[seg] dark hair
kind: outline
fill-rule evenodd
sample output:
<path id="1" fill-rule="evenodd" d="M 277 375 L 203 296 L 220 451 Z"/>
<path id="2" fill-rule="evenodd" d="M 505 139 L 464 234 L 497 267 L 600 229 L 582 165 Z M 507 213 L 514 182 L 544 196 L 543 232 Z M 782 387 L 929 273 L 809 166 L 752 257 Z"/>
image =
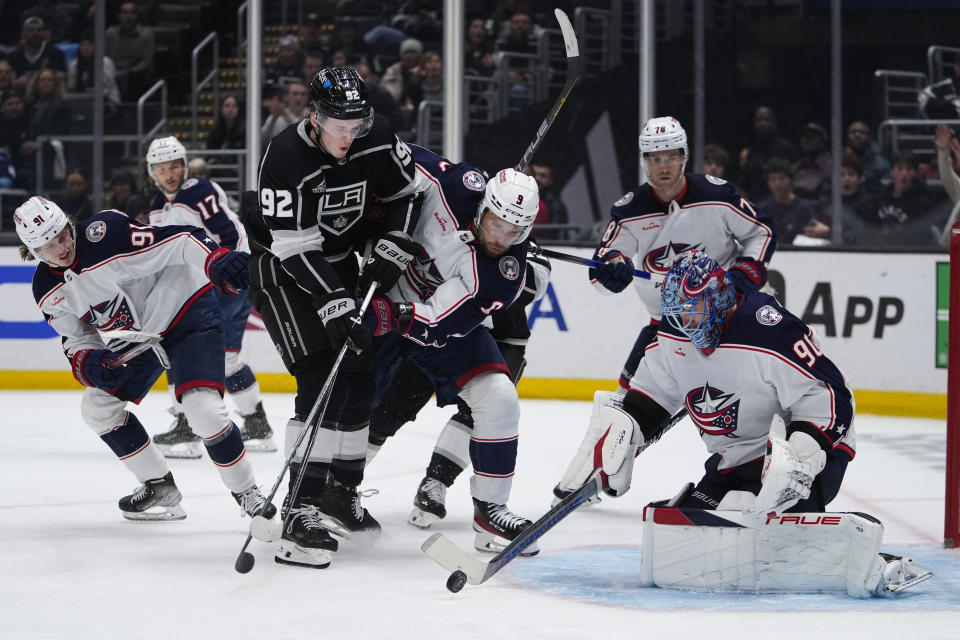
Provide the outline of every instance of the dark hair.
<path id="1" fill-rule="evenodd" d="M 861 160 L 853 154 L 845 154 L 842 160 L 841 167 L 850 169 L 858 175 L 862 177 L 863 173 L 863 165 Z"/>
<path id="2" fill-rule="evenodd" d="M 130 173 L 126 171 L 123 171 L 116 174 L 111 181 L 111 185 L 123 184 L 127 184 L 131 186 L 133 190 L 136 190 L 136 182 L 134 176 Z"/>
<path id="3" fill-rule="evenodd" d="M 906 149 L 896 151 L 891 155 L 890 162 L 892 167 L 898 164 L 904 164 L 916 170 L 919 166 L 919 162 L 913 152 Z"/>
<path id="4" fill-rule="evenodd" d="M 772 157 L 765 166 L 764 176 L 768 178 L 771 174 L 780 173 L 787 175 L 792 180 L 794 175 L 791 165 L 786 159 L 778 157 Z"/>
<path id="5" fill-rule="evenodd" d="M 704 161 L 713 163 L 725 167 L 729 161 L 729 154 L 721 145 L 715 144 L 709 144 L 704 146 Z"/>

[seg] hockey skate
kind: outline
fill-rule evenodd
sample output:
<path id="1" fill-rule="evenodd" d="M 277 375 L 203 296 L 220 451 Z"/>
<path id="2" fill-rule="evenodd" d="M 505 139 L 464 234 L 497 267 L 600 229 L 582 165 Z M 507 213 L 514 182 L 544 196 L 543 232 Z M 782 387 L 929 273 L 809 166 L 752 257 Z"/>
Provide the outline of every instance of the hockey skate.
<path id="1" fill-rule="evenodd" d="M 254 413 L 242 416 L 244 425 L 241 430 L 241 435 L 247 451 L 266 452 L 274 452 L 278 450 L 272 439 L 273 432 L 268 422 L 262 403 L 258 401 Z"/>
<path id="2" fill-rule="evenodd" d="M 319 516 L 323 526 L 331 532 L 342 537 L 347 537 L 355 533 L 360 533 L 375 537 L 380 535 L 381 527 L 379 523 L 360 503 L 360 498 L 377 493 L 376 489 L 369 492 L 358 492 L 357 488 L 334 482 L 326 488 L 321 500 L 321 511 Z"/>
<path id="3" fill-rule="evenodd" d="M 176 418 L 169 431 L 154 435 L 153 441 L 166 458 L 197 459 L 202 458 L 202 446 L 200 438 L 192 432 L 184 413 L 178 413 L 171 409 Z"/>
<path id="4" fill-rule="evenodd" d="M 267 502 L 266 498 L 261 492 L 258 486 L 254 485 L 241 492 L 231 492 L 231 494 L 241 508 L 243 513 L 252 518 L 256 516 L 261 516 L 269 520 L 275 516 L 277 511 L 276 507 L 272 503 Z"/>
<path id="5" fill-rule="evenodd" d="M 148 480 L 130 495 L 125 496 L 119 500 L 119 507 L 124 517 L 130 520 L 155 521 L 182 520 L 186 518 L 186 512 L 180 505 L 182 495 L 174 483 L 172 472 L 168 472 L 164 477 Z"/>
<path id="6" fill-rule="evenodd" d="M 422 529 L 427 529 L 435 522 L 446 517 L 445 499 L 447 487 L 439 480 L 427 476 L 422 479 L 413 502 L 414 507 L 408 519 L 409 524 Z"/>
<path id="7" fill-rule="evenodd" d="M 302 502 L 299 508 L 290 510 L 286 517 L 278 550 L 275 556 L 276 563 L 322 569 L 328 567 L 332 560 L 332 554 L 338 550 L 338 543 L 321 524 L 318 506 Z"/>
<path id="8" fill-rule="evenodd" d="M 505 504 L 498 504 L 481 501 L 474 497 L 474 519 L 473 528 L 476 533 L 474 545 L 478 551 L 497 553 L 504 549 L 507 544 L 523 532 L 533 522 L 511 512 Z M 539 551 L 539 546 L 534 542 L 522 551 L 520 555 L 529 556 L 536 555 Z"/>
<path id="9" fill-rule="evenodd" d="M 933 576 L 932 572 L 919 568 L 911 558 L 897 556 L 881 552 L 879 555 L 886 564 L 883 568 L 882 577 L 876 589 L 878 595 L 894 594 L 914 586 Z"/>

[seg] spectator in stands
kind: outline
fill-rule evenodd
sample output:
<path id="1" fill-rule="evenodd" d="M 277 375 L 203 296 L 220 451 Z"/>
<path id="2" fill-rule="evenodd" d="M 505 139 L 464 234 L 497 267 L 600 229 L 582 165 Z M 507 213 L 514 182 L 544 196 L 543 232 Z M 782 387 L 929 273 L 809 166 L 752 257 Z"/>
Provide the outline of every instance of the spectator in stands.
<path id="1" fill-rule="evenodd" d="M 71 12 L 64 4 L 50 0 L 35 0 L 34 6 L 26 10 L 22 15 L 22 19 L 36 16 L 42 19 L 45 25 L 49 42 L 54 43 L 72 41 L 71 32 Z"/>
<path id="2" fill-rule="evenodd" d="M 322 57 L 323 45 L 319 24 L 320 20 L 318 14 L 314 13 L 310 13 L 306 17 L 304 22 L 300 24 L 299 33 L 300 47 L 306 57 Z M 310 79 L 317 73 L 315 72 L 310 75 L 305 74 L 305 78 Z"/>
<path id="3" fill-rule="evenodd" d="M 210 179 L 210 172 L 208 163 L 203 157 L 195 156 L 188 162 L 187 169 L 187 176 L 201 178 Z"/>
<path id="4" fill-rule="evenodd" d="M 939 243 L 942 229 L 948 214 L 943 210 L 944 194 L 932 192 L 917 177 L 918 160 L 910 151 L 903 150 L 893 153 L 890 172 L 891 184 L 880 194 L 877 208 L 866 220 L 874 230 L 879 231 L 882 244 L 911 245 L 925 246 Z"/>
<path id="5" fill-rule="evenodd" d="M 309 52 L 304 55 L 304 63 L 302 69 L 302 81 L 309 83 L 323 67 L 323 58 L 319 52 L 309 53 Z"/>
<path id="6" fill-rule="evenodd" d="M 51 69 L 62 74 L 66 74 L 66 59 L 62 51 L 49 42 L 45 25 L 43 19 L 37 16 L 30 16 L 23 21 L 20 44 L 9 54 L 7 58 L 17 77 L 15 81 L 16 86 L 25 87 L 31 76 L 37 71 L 43 69 Z"/>
<path id="7" fill-rule="evenodd" d="M 401 129 L 410 129 L 414 118 L 413 114 L 416 101 L 415 97 L 420 76 L 420 67 L 423 49 L 422 43 L 418 40 L 409 37 L 401 43 L 399 50 L 400 60 L 387 68 L 381 81 L 381 86 L 391 94 L 398 106 L 404 122 L 397 126 Z"/>
<path id="8" fill-rule="evenodd" d="M 265 147 L 270 140 L 285 129 L 307 115 L 307 104 L 309 100 L 309 91 L 305 83 L 297 81 L 288 83 L 282 94 L 279 90 L 271 88 L 267 97 L 267 103 L 268 115 L 261 128 L 261 144 Z"/>
<path id="9" fill-rule="evenodd" d="M 364 63 L 358 63 L 354 67 L 367 88 L 368 100 L 373 107 L 374 111 L 386 117 L 398 132 L 403 129 L 399 125 L 403 119 L 399 109 L 391 94 L 384 89 L 380 84 L 379 78 L 375 75 L 369 65 Z"/>
<path id="10" fill-rule="evenodd" d="M 769 196 L 765 172 L 767 164 L 772 158 L 781 158 L 793 163 L 797 156 L 796 148 L 781 135 L 774 110 L 765 106 L 760 106 L 754 112 L 754 139 L 752 143 L 740 151 L 739 158 L 740 170 L 739 185 L 754 202 L 758 201 Z"/>
<path id="11" fill-rule="evenodd" d="M 77 50 L 77 58 L 71 63 L 67 77 L 67 87 L 70 92 L 83 93 L 93 91 L 94 79 L 94 39 L 93 32 L 88 30 L 81 35 Z M 108 56 L 103 57 L 103 77 L 104 97 L 107 104 L 115 106 L 120 104 L 120 95 L 116 82 L 116 71 L 112 59 Z"/>
<path id="12" fill-rule="evenodd" d="M 96 5 L 94 0 L 82 0 L 76 6 L 72 13 L 71 18 L 70 36 L 69 41 L 78 41 L 83 34 L 88 31 L 93 32 L 95 27 L 94 23 L 95 19 Z"/>
<path id="13" fill-rule="evenodd" d="M 851 153 L 858 157 L 863 167 L 863 180 L 867 189 L 879 189 L 883 179 L 890 175 L 891 166 L 889 160 L 884 156 L 879 144 L 871 140 L 871 129 L 864 121 L 855 121 L 848 126 L 845 153 Z"/>
<path id="14" fill-rule="evenodd" d="M 15 86 L 16 75 L 10 63 L 5 59 L 0 59 L 0 95 Z"/>
<path id="15" fill-rule="evenodd" d="M 358 29 L 354 19 L 349 16 L 342 16 L 336 20 L 334 32 L 325 50 L 327 54 L 326 58 L 331 66 L 336 66 L 332 61 L 332 56 L 335 51 L 342 51 L 349 62 L 368 62 L 367 58 L 368 54 L 367 45 Z"/>
<path id="16" fill-rule="evenodd" d="M 790 164 L 784 159 L 775 157 L 768 162 L 766 173 L 767 185 L 772 197 L 759 203 L 759 208 L 773 222 L 778 239 L 781 244 L 793 244 L 798 236 L 823 239 L 829 238 L 830 227 L 816 219 L 813 203 L 806 199 L 796 196 L 792 188 L 793 173 Z"/>
<path id="17" fill-rule="evenodd" d="M 205 149 L 242 149 L 246 148 L 245 131 L 245 123 L 240 102 L 235 95 L 226 95 L 221 100 L 219 110 L 212 129 L 207 138 L 205 145 Z"/>
<path id="18" fill-rule="evenodd" d="M 537 53 L 536 44 L 534 37 L 534 25 L 531 13 L 523 8 L 519 8 L 511 15 L 508 27 L 503 32 L 497 40 L 497 50 L 534 54 Z"/>
<path id="19" fill-rule="evenodd" d="M 859 245 L 874 244 L 876 240 L 875 235 L 870 229 L 870 220 L 877 208 L 877 196 L 863 187 L 863 171 L 861 161 L 851 153 L 843 157 L 841 165 L 841 183 L 842 207 L 841 211 L 843 242 L 846 245 Z M 820 198 L 819 209 L 825 216 L 833 218 L 830 191 L 825 191 Z"/>
<path id="20" fill-rule="evenodd" d="M 956 168 L 960 163 L 960 141 L 952 130 L 946 125 L 941 123 L 937 126 L 936 131 L 937 162 L 940 176 L 945 190 L 953 202 L 953 206 L 950 216 L 941 233 L 940 243 L 945 246 L 949 246 L 950 230 L 960 215 L 960 177 L 957 173 Z"/>
<path id="21" fill-rule="evenodd" d="M 109 203 L 110 207 L 119 211 L 130 214 L 127 209 L 130 200 L 136 191 L 136 187 L 135 180 L 132 174 L 128 172 L 120 172 L 114 177 L 112 183 L 112 191 Z"/>
<path id="22" fill-rule="evenodd" d="M 491 76 L 495 73 L 494 58 L 494 46 L 486 29 L 486 21 L 482 18 L 474 18 L 469 21 L 466 34 L 465 49 L 465 73 L 483 76 Z"/>
<path id="23" fill-rule="evenodd" d="M 268 83 L 276 87 L 282 87 L 289 81 L 300 78 L 303 70 L 304 58 L 300 50 L 300 46 L 297 40 L 291 33 L 281 39 L 278 46 L 278 55 L 276 61 L 268 66 L 266 73 Z"/>
<path id="24" fill-rule="evenodd" d="M 330 66 L 346 66 L 351 63 L 348 58 L 347 54 L 344 50 L 340 49 L 335 49 L 330 55 Z"/>
<path id="25" fill-rule="evenodd" d="M 5 147 L 0 147 L 0 189 L 9 189 L 13 188 L 16 175 L 16 171 L 11 158 L 11 154 L 9 149 Z"/>
<path id="26" fill-rule="evenodd" d="M 400 6 L 391 22 L 391 26 L 403 32 L 408 36 L 428 43 L 432 46 L 439 45 L 442 39 L 442 23 L 438 18 L 435 8 L 439 3 L 430 3 L 424 0 L 408 0 Z"/>
<path id="27" fill-rule="evenodd" d="M 428 51 L 423 55 L 420 67 L 419 96 L 418 104 L 425 100 L 439 102 L 443 102 L 443 64 L 441 55 L 436 51 Z"/>
<path id="28" fill-rule="evenodd" d="M 87 184 L 85 176 L 79 168 L 75 168 L 68 173 L 64 182 L 66 194 L 60 203 L 64 211 L 78 222 L 82 221 L 89 217 L 92 213 L 92 202 L 87 193 Z"/>
<path id="29" fill-rule="evenodd" d="M 802 127 L 799 137 L 800 156 L 793 164 L 793 189 L 796 195 L 814 202 L 818 202 L 822 194 L 829 189 L 832 166 L 832 155 L 827 148 L 828 138 L 826 130 L 820 124 L 809 122 Z"/>
<path id="30" fill-rule="evenodd" d="M 721 179 L 725 179 L 729 162 L 729 154 L 723 146 L 716 144 L 709 144 L 704 146 L 704 173 L 713 177 Z"/>
<path id="31" fill-rule="evenodd" d="M 509 26 L 497 41 L 497 50 L 520 54 L 536 54 L 537 50 L 534 38 L 534 26 L 530 12 L 521 8 L 514 12 L 510 19 Z M 529 106 L 532 98 L 531 93 L 531 85 L 533 80 L 530 76 L 531 68 L 538 63 L 517 57 L 510 57 L 508 64 L 508 107 L 511 112 L 518 112 Z"/>
<path id="32" fill-rule="evenodd" d="M 543 224 L 567 224 L 569 220 L 567 209 L 555 187 L 552 174 L 552 169 L 549 165 L 542 163 L 531 163 L 525 173 L 533 176 L 539 188 L 540 204 L 540 209 L 534 223 L 533 236 L 539 240 L 561 240 L 572 239 L 575 234 L 564 229 L 544 229 L 536 225 Z"/>
<path id="33" fill-rule="evenodd" d="M 28 85 L 26 95 L 27 108 L 31 113 L 30 123 L 31 131 L 37 135 L 69 133 L 69 110 L 64 102 L 66 94 L 63 78 L 52 70 L 46 69 L 34 74 Z"/>
<path id="34" fill-rule="evenodd" d="M 113 60 L 116 71 L 116 80 L 123 99 L 134 102 L 151 83 L 155 50 L 154 32 L 148 27 L 140 25 L 137 6 L 134 2 L 125 2 L 120 5 L 118 16 L 118 24 L 107 28 L 105 34 L 105 54 Z"/>
<path id="35" fill-rule="evenodd" d="M 9 150 L 10 158 L 16 171 L 15 186 L 19 188 L 30 189 L 34 183 L 33 176 L 28 174 L 26 170 L 26 164 L 30 156 L 35 152 L 36 143 L 29 138 L 29 116 L 26 110 L 22 92 L 17 89 L 8 89 L 0 99 L 0 146 Z"/>

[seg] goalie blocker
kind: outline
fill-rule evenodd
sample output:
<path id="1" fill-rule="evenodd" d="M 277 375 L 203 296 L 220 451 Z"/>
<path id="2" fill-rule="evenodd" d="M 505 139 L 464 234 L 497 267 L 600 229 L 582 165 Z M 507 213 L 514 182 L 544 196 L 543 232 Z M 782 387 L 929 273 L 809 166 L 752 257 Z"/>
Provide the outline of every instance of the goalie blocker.
<path id="1" fill-rule="evenodd" d="M 884 527 L 877 519 L 863 513 L 790 513 L 758 518 L 741 511 L 714 511 L 647 506 L 644 511 L 644 527 L 640 575 L 642 585 L 708 591 L 763 593 L 807 593 L 845 591 L 851 596 L 861 598 L 894 594 L 931 577 L 932 573 L 917 567 L 912 560 L 879 552 Z"/>

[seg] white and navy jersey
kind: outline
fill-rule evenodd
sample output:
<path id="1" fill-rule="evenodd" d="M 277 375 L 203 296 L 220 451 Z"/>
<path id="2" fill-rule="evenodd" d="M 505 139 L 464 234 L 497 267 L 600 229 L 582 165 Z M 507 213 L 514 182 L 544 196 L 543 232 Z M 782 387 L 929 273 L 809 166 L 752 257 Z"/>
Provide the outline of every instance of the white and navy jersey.
<path id="1" fill-rule="evenodd" d="M 782 414 L 789 424 L 799 423 L 827 449 L 844 449 L 852 459 L 855 451 L 854 415 L 855 405 L 852 393 L 843 374 L 823 352 L 812 330 L 768 295 L 756 290 L 737 295 L 740 301 L 716 349 L 703 351 L 666 322 L 661 324 L 658 339 L 649 345 L 636 373 L 630 382 L 630 388 L 647 396 L 672 414 L 685 405 L 709 452 L 721 454 L 720 470 L 763 458 L 772 415 Z"/>
<path id="2" fill-rule="evenodd" d="M 702 174 L 686 174 L 685 190 L 669 204 L 659 200 L 650 184 L 640 185 L 615 202 L 611 210 L 611 219 L 594 254 L 594 259 L 601 259 L 609 253 L 618 252 L 633 260 L 635 268 L 652 273 L 650 280 L 634 278 L 634 287 L 653 319 L 660 319 L 660 286 L 666 273 L 678 255 L 688 249 L 701 249 L 726 269 L 741 255 L 768 264 L 777 245 L 771 222 L 758 213 L 755 206 L 725 181 Z M 610 293 L 607 289 L 592 281 L 600 292 Z"/>
<path id="3" fill-rule="evenodd" d="M 512 246 L 504 255 L 497 258 L 488 257 L 477 245 L 470 229 L 485 190 L 486 178 L 481 171 L 466 163 L 453 163 L 425 149 L 413 147 L 423 200 L 420 220 L 411 238 L 423 247 L 389 295 L 391 299 L 414 302 L 414 322 L 406 336 L 422 345 L 442 345 L 448 336 L 464 336 L 481 325 L 492 327 L 490 315 L 499 309 L 509 306 L 522 290 L 525 276 L 528 241 Z"/>
<path id="4" fill-rule="evenodd" d="M 187 178 L 171 202 L 159 189 L 152 202 L 149 214 L 149 223 L 156 226 L 165 225 L 190 225 L 200 227 L 221 246 L 232 250 L 249 251 L 246 233 L 237 215 L 230 209 L 225 192 L 216 183 L 204 178 Z"/>
<path id="5" fill-rule="evenodd" d="M 161 334 L 173 327 L 188 307 L 212 286 L 204 273 L 206 257 L 219 246 L 199 228 L 190 226 L 153 226 L 140 223 L 118 211 L 107 209 L 77 225 L 76 260 L 68 268 L 58 268 L 45 263 L 38 265 L 33 278 L 33 296 L 49 324 L 64 338 L 63 347 L 68 357 L 81 348 L 102 348 L 104 343 L 98 332 L 102 332 L 109 338 L 110 331 L 127 330 Z"/>
<path id="6" fill-rule="evenodd" d="M 364 224 L 364 215 L 374 198 L 384 207 L 386 231 L 401 231 L 409 234 L 417 223 L 411 200 L 416 190 L 414 164 L 409 147 L 397 138 L 387 120 L 378 114 L 368 135 L 354 140 L 345 158 L 337 160 L 310 138 L 308 118 L 289 127 L 270 141 L 260 164 L 258 183 L 260 211 L 247 212 L 244 220 L 254 253 L 265 250 L 279 258 L 283 267 L 299 285 L 316 297 L 344 287 L 340 277 L 330 264 L 349 258 L 355 260 L 354 251 L 361 251 L 368 232 Z"/>

